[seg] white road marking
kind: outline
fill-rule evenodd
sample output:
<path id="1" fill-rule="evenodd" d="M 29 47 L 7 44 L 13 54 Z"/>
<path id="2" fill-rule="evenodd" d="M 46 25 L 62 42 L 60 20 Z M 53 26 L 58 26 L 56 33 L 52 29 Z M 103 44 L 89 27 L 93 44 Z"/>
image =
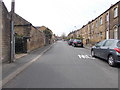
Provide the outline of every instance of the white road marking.
<path id="1" fill-rule="evenodd" d="M 90 55 L 79 55 L 77 56 L 81 59 L 96 59 L 94 58 Z"/>
<path id="2" fill-rule="evenodd" d="M 79 58 L 81 58 L 81 55 L 78 55 Z"/>

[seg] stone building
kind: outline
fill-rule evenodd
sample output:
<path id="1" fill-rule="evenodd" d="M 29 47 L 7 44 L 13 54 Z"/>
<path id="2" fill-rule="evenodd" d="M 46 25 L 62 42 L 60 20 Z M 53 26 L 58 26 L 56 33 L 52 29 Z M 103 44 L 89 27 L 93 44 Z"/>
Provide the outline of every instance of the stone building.
<path id="1" fill-rule="evenodd" d="M 54 35 L 52 31 L 53 30 L 51 30 L 48 28 L 44 26 L 40 26 L 42 27 L 38 27 L 40 31 L 42 31 L 44 33 L 45 37 L 45 45 L 47 45 L 53 43 L 53 38 L 54 40 L 53 36 L 54 38 L 53 34 Z"/>
<path id="2" fill-rule="evenodd" d="M 38 28 L 35 27 L 31 23 L 21 17 L 23 18 L 15 13 L 14 13 L 14 29 L 15 29 L 15 33 L 16 33 L 16 38 L 18 38 L 19 41 L 20 41 L 19 39 L 21 38 L 22 39 L 21 42 L 18 42 L 18 44 L 16 43 L 16 50 L 17 50 L 17 47 L 20 48 L 21 47 L 21 50 L 18 50 L 18 53 L 20 51 L 20 52 L 26 52 L 26 53 L 31 51 L 44 46 L 44 35 L 42 31 L 39 30 Z M 22 45 L 18 47 L 18 45 Z M 16 42 L 17 42 L 17 39 L 16 39 Z M 21 43 L 21 44 L 19 44 L 19 43 Z"/>
<path id="3" fill-rule="evenodd" d="M 0 56 L 0 60 L 2 60 L 2 62 L 9 61 L 10 59 L 10 15 L 4 3 L 5 2 L 0 1 L 0 48 L 1 48 L 0 52 L 2 56 Z"/>
<path id="4" fill-rule="evenodd" d="M 92 45 L 96 44 L 96 43 L 106 39 L 120 39 L 120 1 L 110 7 L 109 9 L 104 12 L 99 16 L 95 18 L 95 19 L 89 22 L 80 29 L 79 29 L 77 34 L 81 35 L 83 37 L 83 41 L 84 45 Z M 72 35 L 73 33 L 70 33 L 69 36 L 70 36 L 70 34 Z"/>

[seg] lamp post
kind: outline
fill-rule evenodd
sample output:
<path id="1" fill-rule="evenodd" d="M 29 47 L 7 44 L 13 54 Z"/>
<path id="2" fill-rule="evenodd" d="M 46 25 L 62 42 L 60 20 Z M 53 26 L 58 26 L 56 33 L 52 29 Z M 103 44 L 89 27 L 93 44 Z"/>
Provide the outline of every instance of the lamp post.
<path id="1" fill-rule="evenodd" d="M 11 55 L 10 59 L 10 63 L 15 61 L 15 39 L 14 26 L 14 22 L 13 18 L 15 9 L 15 0 L 12 0 L 11 3 L 11 31 L 10 29 L 11 33 L 11 38 L 10 36 L 11 42 L 11 49 L 10 52 L 11 54 L 10 57 Z"/>

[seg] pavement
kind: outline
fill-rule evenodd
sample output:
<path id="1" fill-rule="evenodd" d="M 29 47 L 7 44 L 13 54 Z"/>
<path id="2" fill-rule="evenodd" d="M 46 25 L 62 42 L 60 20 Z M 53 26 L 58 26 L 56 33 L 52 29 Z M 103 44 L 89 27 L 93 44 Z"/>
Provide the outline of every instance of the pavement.
<path id="1" fill-rule="evenodd" d="M 84 48 L 91 50 L 92 47 L 90 46 L 86 46 L 88 45 L 84 46 Z"/>
<path id="2" fill-rule="evenodd" d="M 0 81 L 1 83 L 2 81 L 2 86 L 3 86 L 8 82 L 18 75 L 18 74 L 24 70 L 30 65 L 37 60 L 39 59 L 37 58 L 39 58 L 47 51 L 55 44 L 51 44 L 53 45 L 48 45 L 33 51 L 27 54 L 25 54 L 17 55 L 17 58 L 15 62 L 14 63 L 10 63 L 6 62 L 2 64 L 2 79 L 4 80 Z"/>
<path id="3" fill-rule="evenodd" d="M 25 56 L 29 54 L 27 53 L 23 53 L 21 54 L 16 54 L 15 57 L 18 61 L 19 58 L 21 58 Z"/>

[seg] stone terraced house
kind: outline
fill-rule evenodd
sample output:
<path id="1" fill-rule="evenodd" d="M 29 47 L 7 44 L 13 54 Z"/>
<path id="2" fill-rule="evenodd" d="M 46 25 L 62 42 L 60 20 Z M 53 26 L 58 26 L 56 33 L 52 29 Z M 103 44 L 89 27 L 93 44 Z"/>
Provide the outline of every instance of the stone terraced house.
<path id="1" fill-rule="evenodd" d="M 120 1 L 118 2 L 110 7 L 110 8 L 97 17 L 93 20 L 88 22 L 89 23 L 85 25 L 80 29 L 75 32 L 77 33 L 74 33 L 75 34 L 77 35 L 75 36 L 79 36 L 79 35 L 83 37 L 83 41 L 84 45 L 94 45 L 96 43 L 106 39 L 120 39 Z M 72 34 L 71 32 L 68 36 L 70 38 L 73 34 L 73 32 Z"/>

